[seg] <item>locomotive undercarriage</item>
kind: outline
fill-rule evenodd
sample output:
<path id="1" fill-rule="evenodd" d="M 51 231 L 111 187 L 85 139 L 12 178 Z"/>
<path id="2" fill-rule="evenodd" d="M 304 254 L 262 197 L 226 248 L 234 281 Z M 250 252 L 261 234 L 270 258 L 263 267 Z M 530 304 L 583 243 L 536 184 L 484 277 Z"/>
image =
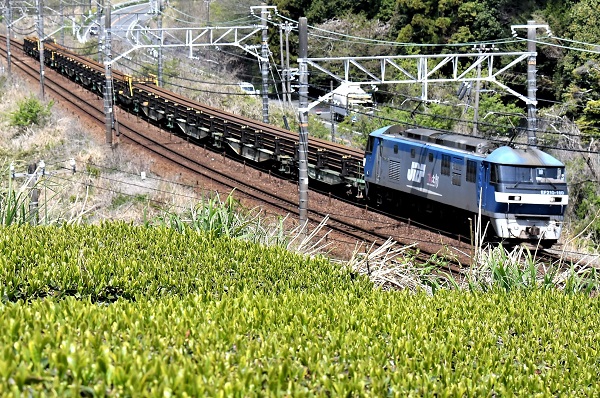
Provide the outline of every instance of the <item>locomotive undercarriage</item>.
<path id="1" fill-rule="evenodd" d="M 560 236 L 562 227 L 562 217 L 556 216 L 524 216 L 508 214 L 494 214 L 491 218 L 492 224 L 496 232 L 498 237 L 509 240 L 528 241 L 535 243 L 539 243 L 544 247 L 550 247 L 557 242 Z"/>
<path id="2" fill-rule="evenodd" d="M 452 235 L 456 234 L 469 237 L 473 235 L 476 214 L 468 211 L 451 206 L 439 203 L 426 198 L 394 190 L 381 186 L 367 183 L 367 201 L 370 205 L 383 211 L 400 217 L 438 229 L 445 233 Z M 487 225 L 488 221 L 486 217 L 483 217 L 482 226 Z"/>
<path id="3" fill-rule="evenodd" d="M 474 224 L 478 214 L 436 202 L 423 197 L 420 198 L 406 193 L 367 183 L 367 200 L 370 205 L 389 213 L 396 215 L 453 233 L 469 236 L 475 232 Z M 487 238 L 499 239 L 509 244 L 527 242 L 547 248 L 551 247 L 556 244 L 561 233 L 562 225 L 562 218 L 558 216 L 525 216 L 499 213 L 491 215 L 483 214 L 481 227 Z"/>

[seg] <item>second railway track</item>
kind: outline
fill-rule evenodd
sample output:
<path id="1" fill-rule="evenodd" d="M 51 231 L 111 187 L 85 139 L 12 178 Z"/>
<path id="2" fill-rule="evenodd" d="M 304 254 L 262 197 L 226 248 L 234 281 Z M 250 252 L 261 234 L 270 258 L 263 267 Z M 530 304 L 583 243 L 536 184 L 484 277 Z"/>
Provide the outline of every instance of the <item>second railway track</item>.
<path id="1" fill-rule="evenodd" d="M 311 193 L 308 215 L 313 226 L 329 216 L 328 228 L 335 231 L 346 253 L 357 242 L 383 242 L 390 237 L 402 244 L 411 244 L 419 241 L 419 250 L 426 255 L 439 253 L 450 254 L 451 262 L 464 265 L 470 261 L 468 254 L 471 248 L 468 242 L 452 239 L 437 233 L 422 229 L 380 214 L 348 204 L 318 193 Z M 119 112 L 119 125 L 121 137 L 152 152 L 197 175 L 220 184 L 230 190 L 235 189 L 238 194 L 257 202 L 263 203 L 283 214 L 296 214 L 298 209 L 297 198 L 284 197 L 277 188 L 265 189 L 261 188 L 254 182 L 235 175 L 244 174 L 245 164 L 236 166 L 242 173 L 237 170 L 223 171 L 206 164 L 205 159 L 210 158 L 221 157 L 221 163 L 227 160 L 224 154 L 209 153 L 207 149 L 193 146 L 185 140 L 158 129 L 123 112 Z M 46 70 L 46 87 L 52 96 L 77 113 L 84 114 L 99 125 L 104 126 L 105 118 L 102 102 L 96 95 L 85 91 L 65 77 L 51 70 Z M 12 44 L 16 50 L 12 55 L 14 65 L 31 79 L 37 80 L 39 76 L 39 64 L 22 53 L 22 43 L 13 40 Z M 252 171 L 270 180 L 270 176 L 264 173 Z M 3 44 L 1 53 L 5 58 L 5 49 Z M 279 184 L 292 184 L 280 180 Z M 85 96 L 88 100 L 81 100 L 80 96 Z M 230 118 L 235 116 L 222 112 Z"/>

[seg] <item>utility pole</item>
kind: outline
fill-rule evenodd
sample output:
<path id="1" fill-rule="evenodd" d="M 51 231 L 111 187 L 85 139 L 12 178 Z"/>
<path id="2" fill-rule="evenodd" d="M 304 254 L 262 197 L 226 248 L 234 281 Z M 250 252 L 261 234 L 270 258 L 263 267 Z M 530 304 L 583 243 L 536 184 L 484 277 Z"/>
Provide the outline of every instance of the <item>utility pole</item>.
<path id="1" fill-rule="evenodd" d="M 11 37 L 12 15 L 10 0 L 6 0 L 6 13 L 7 35 L 7 46 L 6 44 L 7 52 L 7 73 L 9 77 L 11 74 L 11 52 L 10 47 Z"/>
<path id="2" fill-rule="evenodd" d="M 106 143 L 112 147 L 113 110 L 112 67 L 111 40 L 111 2 L 108 0 L 106 3 L 104 37 L 105 50 L 104 54 L 105 74 L 104 101 L 106 136 Z"/>
<path id="3" fill-rule="evenodd" d="M 268 93 L 268 72 L 269 64 L 268 59 L 269 55 L 268 40 L 268 30 L 267 19 L 269 15 L 269 10 L 264 6 L 261 11 L 262 33 L 261 71 L 262 77 L 262 90 L 263 112 L 263 123 L 269 123 Z M 265 5 L 263 2 L 263 6 Z"/>
<path id="4" fill-rule="evenodd" d="M 158 65 L 158 83 L 159 87 L 163 87 L 163 37 L 162 20 L 163 0 L 158 0 L 158 18 L 159 40 Z"/>
<path id="5" fill-rule="evenodd" d="M 40 97 L 43 101 L 45 96 L 44 87 L 44 38 L 43 15 L 43 0 L 36 0 L 38 15 L 37 27 L 39 40 L 39 51 L 40 73 Z"/>
<path id="6" fill-rule="evenodd" d="M 308 57 L 307 22 L 305 17 L 299 18 L 299 59 L 298 57 L 299 68 L 298 72 L 299 78 L 299 108 L 298 112 L 299 122 L 299 146 L 298 150 L 299 162 L 299 218 L 300 226 L 303 227 L 307 224 L 308 194 L 308 170 L 307 166 L 308 140 L 308 74 L 306 58 Z"/>

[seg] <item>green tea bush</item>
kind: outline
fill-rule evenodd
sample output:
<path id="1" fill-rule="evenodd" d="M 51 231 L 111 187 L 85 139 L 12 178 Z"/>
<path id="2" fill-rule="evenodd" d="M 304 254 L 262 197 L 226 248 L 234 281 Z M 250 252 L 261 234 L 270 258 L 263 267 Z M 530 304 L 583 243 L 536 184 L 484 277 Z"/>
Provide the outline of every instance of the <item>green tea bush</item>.
<path id="1" fill-rule="evenodd" d="M 278 247 L 266 250 L 264 246 L 241 240 L 231 240 L 184 226 L 179 230 L 168 227 L 137 227 L 123 223 L 112 223 L 99 226 L 82 226 L 74 225 L 35 227 L 27 226 L 5 228 L 0 239 L 0 292 L 4 300 L 13 301 L 52 296 L 59 297 L 70 296 L 87 297 L 94 302 L 112 302 L 119 298 L 134 300 L 144 297 L 167 294 L 186 295 L 194 292 L 212 298 L 249 288 L 267 293 L 302 287 L 308 290 L 335 291 L 343 281 L 350 283 L 351 273 L 347 271 L 336 272 L 336 267 L 323 258 L 309 260 Z"/>
<path id="2" fill-rule="evenodd" d="M 264 396 L 596 396 L 600 364 L 596 354 L 600 349 L 600 301 L 585 294 L 570 295 L 551 289 L 472 291 L 438 290 L 435 295 L 377 289 L 365 278 L 340 269 L 323 258 L 307 259 L 276 247 L 271 249 L 236 239 L 219 238 L 188 228 L 178 231 L 173 228 L 134 226 L 120 222 L 97 226 L 5 227 L 0 235 L 0 330 L 0 396 Z"/>

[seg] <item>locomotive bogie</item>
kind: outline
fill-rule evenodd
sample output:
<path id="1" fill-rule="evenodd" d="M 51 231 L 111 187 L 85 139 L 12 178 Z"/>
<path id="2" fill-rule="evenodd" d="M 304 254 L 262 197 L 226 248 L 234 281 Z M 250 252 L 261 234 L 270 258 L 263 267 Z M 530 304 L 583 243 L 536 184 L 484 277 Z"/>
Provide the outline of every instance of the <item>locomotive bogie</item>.
<path id="1" fill-rule="evenodd" d="M 551 241 L 555 242 L 559 239 L 562 229 L 562 217 L 545 217 L 537 218 L 529 217 L 525 218 L 517 217 L 508 217 L 502 213 L 490 218 L 498 237 L 505 239 L 513 239 L 529 241 Z"/>

